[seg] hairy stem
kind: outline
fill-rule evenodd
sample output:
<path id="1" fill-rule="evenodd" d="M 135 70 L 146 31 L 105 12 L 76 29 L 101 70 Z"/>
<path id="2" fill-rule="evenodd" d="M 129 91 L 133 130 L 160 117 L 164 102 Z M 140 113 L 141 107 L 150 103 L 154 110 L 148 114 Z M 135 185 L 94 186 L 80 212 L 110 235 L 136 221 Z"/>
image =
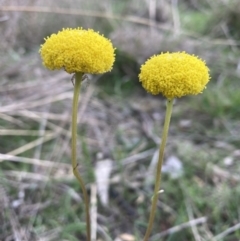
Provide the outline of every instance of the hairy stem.
<path id="1" fill-rule="evenodd" d="M 74 175 L 77 179 L 81 187 L 83 193 L 83 197 L 85 205 L 86 211 L 86 215 L 87 235 L 87 241 L 91 241 L 91 222 L 90 218 L 89 201 L 88 195 L 85 186 L 84 182 L 78 170 L 77 155 L 77 123 L 78 109 L 78 105 L 80 90 L 83 74 L 84 73 L 76 73 L 75 76 L 74 93 L 73 97 L 72 110 L 72 166 Z"/>
<path id="2" fill-rule="evenodd" d="M 155 182 L 154 192 L 153 196 L 151 209 L 149 219 L 148 226 L 145 234 L 144 241 L 148 241 L 150 235 L 152 230 L 153 226 L 154 219 L 157 207 L 157 204 L 160 186 L 161 178 L 161 171 L 163 162 L 164 152 L 164 151 L 166 144 L 168 133 L 170 122 L 172 110 L 173 103 L 173 99 L 169 100 L 167 100 L 167 106 L 163 130 L 161 143 L 159 149 L 159 154 L 157 166 Z"/>

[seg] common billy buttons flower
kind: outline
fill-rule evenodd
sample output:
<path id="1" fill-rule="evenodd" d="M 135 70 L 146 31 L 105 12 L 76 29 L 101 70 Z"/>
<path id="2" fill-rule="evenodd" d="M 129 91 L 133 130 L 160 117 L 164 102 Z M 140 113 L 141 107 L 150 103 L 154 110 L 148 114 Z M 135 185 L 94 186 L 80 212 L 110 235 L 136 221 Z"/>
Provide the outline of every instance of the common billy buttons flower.
<path id="1" fill-rule="evenodd" d="M 57 34 L 53 34 L 45 39 L 45 43 L 41 45 L 40 52 L 43 61 L 43 65 L 49 69 L 52 70 L 64 68 L 66 72 L 71 73 L 77 73 L 75 72 L 84 73 L 99 74 L 104 73 L 111 70 L 115 59 L 114 49 L 110 40 L 91 29 L 85 30 L 81 28 L 71 29 L 73 28 L 68 28 L 61 31 L 60 30 Z"/>
<path id="2" fill-rule="evenodd" d="M 79 96 L 82 82 L 84 78 L 84 74 L 90 73 L 91 74 L 100 74 L 111 70 L 115 59 L 114 49 L 110 40 L 109 40 L 98 33 L 91 29 L 85 30 L 81 28 L 72 29 L 71 27 L 60 31 L 57 34 L 53 34 L 45 39 L 45 43 L 41 47 L 39 51 L 43 61 L 44 66 L 51 70 L 64 68 L 67 73 L 74 73 L 74 86 L 72 106 L 71 145 L 71 161 L 73 173 L 79 183 L 83 193 L 83 199 L 85 204 L 86 216 L 86 240 L 91 241 L 91 219 L 88 194 L 83 180 L 78 170 L 77 151 L 77 142 L 78 124 L 77 126 L 78 108 Z"/>
<path id="3" fill-rule="evenodd" d="M 209 70 L 204 61 L 194 55 L 190 55 L 184 52 L 178 52 L 174 53 L 162 53 L 162 54 L 153 56 L 148 60 L 141 67 L 141 71 L 139 75 L 140 82 L 142 82 L 143 87 L 149 92 L 154 95 L 161 93 L 163 95 L 168 99 L 172 99 L 176 97 L 181 97 L 187 95 L 195 95 L 201 93 L 210 79 Z"/>

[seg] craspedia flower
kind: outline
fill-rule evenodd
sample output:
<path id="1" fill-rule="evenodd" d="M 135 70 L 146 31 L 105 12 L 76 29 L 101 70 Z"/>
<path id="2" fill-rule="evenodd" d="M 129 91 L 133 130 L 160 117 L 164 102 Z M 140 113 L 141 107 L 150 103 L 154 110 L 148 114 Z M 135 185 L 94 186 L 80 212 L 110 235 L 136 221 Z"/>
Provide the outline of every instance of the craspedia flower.
<path id="1" fill-rule="evenodd" d="M 61 31 L 60 30 L 57 34 L 53 34 L 45 39 L 45 43 L 41 45 L 40 52 L 43 61 L 43 65 L 49 69 L 52 70 L 64 68 L 66 72 L 71 73 L 77 73 L 75 72 L 86 73 L 99 74 L 107 72 L 111 70 L 115 59 L 115 55 L 113 46 L 110 40 L 91 29 L 85 30 L 81 28 L 71 29 L 73 28 L 68 28 Z"/>
<path id="2" fill-rule="evenodd" d="M 210 79 L 209 70 L 204 61 L 194 55 L 190 55 L 184 52 L 178 52 L 174 53 L 163 53 L 159 55 L 155 55 L 145 62 L 141 67 L 141 71 L 139 75 L 140 82 L 142 82 L 143 87 L 149 92 L 154 95 L 161 93 L 163 95 L 167 98 L 170 99 L 177 97 L 181 97 L 187 95 L 195 95 L 201 93 Z"/>

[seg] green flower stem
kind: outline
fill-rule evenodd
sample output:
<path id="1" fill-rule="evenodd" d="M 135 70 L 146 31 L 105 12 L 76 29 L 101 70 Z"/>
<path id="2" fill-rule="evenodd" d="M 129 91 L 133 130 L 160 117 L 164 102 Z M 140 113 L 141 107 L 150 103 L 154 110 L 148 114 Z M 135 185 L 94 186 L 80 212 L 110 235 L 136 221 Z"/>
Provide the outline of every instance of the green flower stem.
<path id="1" fill-rule="evenodd" d="M 153 226 L 154 219 L 157 207 L 158 195 L 159 195 L 161 178 L 161 171 L 163 162 L 164 152 L 164 151 L 166 144 L 168 133 L 170 122 L 173 104 L 173 99 L 169 99 L 171 100 L 167 100 L 167 106 L 163 130 L 161 143 L 159 149 L 159 156 L 157 166 L 155 182 L 154 192 L 152 200 L 152 204 L 150 214 L 148 225 L 147 229 L 145 234 L 144 241 L 148 241 L 150 235 L 152 230 Z"/>
<path id="2" fill-rule="evenodd" d="M 80 175 L 78 171 L 77 154 L 77 121 L 78 109 L 78 105 L 80 90 L 83 74 L 84 73 L 76 73 L 75 76 L 74 93 L 73 97 L 72 110 L 72 164 L 73 172 L 79 183 L 81 187 L 83 193 L 83 197 L 85 205 L 86 211 L 86 215 L 87 235 L 87 241 L 91 241 L 91 223 L 90 219 L 89 200 L 88 195 L 83 180 Z"/>

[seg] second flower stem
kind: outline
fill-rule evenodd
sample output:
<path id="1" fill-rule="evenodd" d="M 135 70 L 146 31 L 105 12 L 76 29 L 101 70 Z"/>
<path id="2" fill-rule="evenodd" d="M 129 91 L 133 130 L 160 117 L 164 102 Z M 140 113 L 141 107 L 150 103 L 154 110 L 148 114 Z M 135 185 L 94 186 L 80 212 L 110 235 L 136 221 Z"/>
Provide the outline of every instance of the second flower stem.
<path id="1" fill-rule="evenodd" d="M 163 162 L 164 152 L 164 151 L 166 144 L 168 133 L 170 122 L 172 110 L 173 103 L 173 99 L 169 99 L 171 100 L 167 100 L 167 106 L 163 130 L 161 143 L 159 149 L 159 154 L 157 166 L 155 182 L 154 192 L 152 200 L 152 204 L 150 214 L 148 225 L 147 229 L 145 234 L 144 241 L 148 241 L 150 235 L 152 230 L 153 226 L 154 219 L 157 207 L 157 204 L 160 186 L 161 178 L 161 171 Z"/>
<path id="2" fill-rule="evenodd" d="M 80 90 L 83 74 L 84 73 L 76 73 L 75 76 L 74 93 L 73 97 L 72 110 L 72 166 L 74 175 L 77 179 L 81 187 L 83 193 L 83 197 L 85 205 L 86 211 L 86 215 L 87 235 L 87 241 L 91 241 L 91 222 L 90 218 L 89 201 L 88 195 L 85 186 L 84 182 L 78 170 L 77 155 L 77 123 L 78 109 L 78 105 Z"/>

